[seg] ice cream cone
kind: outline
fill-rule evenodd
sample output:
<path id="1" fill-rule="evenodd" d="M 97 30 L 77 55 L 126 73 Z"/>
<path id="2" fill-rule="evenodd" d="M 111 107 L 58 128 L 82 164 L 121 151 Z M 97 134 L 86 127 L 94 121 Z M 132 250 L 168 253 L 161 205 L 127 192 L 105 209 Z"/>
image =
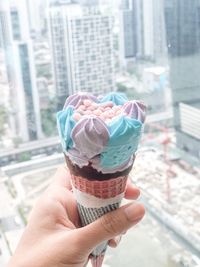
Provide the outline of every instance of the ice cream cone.
<path id="1" fill-rule="evenodd" d="M 123 176 L 122 173 L 115 174 L 116 177 L 108 179 L 108 175 L 101 174 L 102 178 L 107 176 L 107 180 L 95 180 L 95 171 L 96 173 L 96 179 L 100 179 L 98 178 L 97 171 L 90 167 L 87 168 L 87 174 L 91 170 L 91 176 L 85 177 L 86 173 L 84 168 L 82 169 L 74 166 L 67 157 L 65 157 L 69 169 L 71 173 L 71 181 L 74 195 L 77 201 L 78 210 L 82 226 L 88 225 L 99 218 L 105 214 L 118 208 L 120 205 L 123 198 L 126 187 L 128 177 L 128 173 L 131 168 L 125 171 Z M 101 267 L 103 260 L 107 247 L 108 242 L 104 242 L 94 249 L 91 255 L 91 262 L 93 267 Z M 114 176 L 112 173 L 110 177 Z"/>
<path id="2" fill-rule="evenodd" d="M 119 207 L 125 192 L 128 175 L 132 168 L 135 153 L 136 153 L 143 129 L 146 108 L 144 104 L 139 101 L 129 101 L 124 94 L 112 92 L 101 99 L 86 93 L 79 93 L 68 97 L 63 110 L 57 113 L 58 129 L 62 144 L 66 162 L 71 174 L 71 181 L 75 197 L 77 201 L 78 209 L 82 225 L 83 226 L 91 223 L 108 212 L 115 210 Z M 91 262 L 94 267 L 101 267 L 107 246 L 107 241 L 96 247 L 91 255 Z"/>
<path id="3" fill-rule="evenodd" d="M 79 215 L 81 220 L 82 226 L 84 226 L 91 223 L 108 212 L 112 211 L 116 209 L 120 206 L 124 193 L 126 186 L 127 176 L 116 178 L 110 180 L 104 181 L 90 181 L 83 177 L 72 175 L 71 174 L 71 178 L 73 189 L 77 202 Z M 107 242 L 104 242 L 94 249 L 91 255 L 91 262 L 93 267 L 102 267 L 103 260 L 107 247 Z"/>

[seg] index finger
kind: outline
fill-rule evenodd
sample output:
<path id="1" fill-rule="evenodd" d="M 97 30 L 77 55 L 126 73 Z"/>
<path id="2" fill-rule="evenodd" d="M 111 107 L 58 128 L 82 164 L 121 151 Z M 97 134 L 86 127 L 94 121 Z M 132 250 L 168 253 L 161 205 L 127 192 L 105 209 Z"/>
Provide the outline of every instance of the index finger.
<path id="1" fill-rule="evenodd" d="M 70 180 L 70 174 L 69 169 L 65 166 L 63 165 L 59 167 L 54 175 L 52 179 L 51 185 L 56 185 L 64 187 L 70 190 L 72 189 L 71 183 Z"/>

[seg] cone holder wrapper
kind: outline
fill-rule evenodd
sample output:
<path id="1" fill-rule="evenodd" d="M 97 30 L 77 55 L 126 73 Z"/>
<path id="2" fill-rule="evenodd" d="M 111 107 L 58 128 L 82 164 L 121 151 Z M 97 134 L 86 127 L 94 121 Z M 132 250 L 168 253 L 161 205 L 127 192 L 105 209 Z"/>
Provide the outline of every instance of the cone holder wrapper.
<path id="1" fill-rule="evenodd" d="M 77 202 L 79 215 L 80 217 L 82 226 L 86 226 L 99 218 L 105 214 L 118 208 L 119 207 L 124 196 L 125 191 L 128 177 L 128 175 L 115 178 L 108 180 L 97 181 L 87 179 L 83 177 L 71 174 L 71 181 L 74 194 Z M 107 243 L 109 242 L 104 242 L 95 248 L 91 256 L 91 260 L 93 267 L 99 267 L 102 265 L 103 257 L 107 248 Z"/>

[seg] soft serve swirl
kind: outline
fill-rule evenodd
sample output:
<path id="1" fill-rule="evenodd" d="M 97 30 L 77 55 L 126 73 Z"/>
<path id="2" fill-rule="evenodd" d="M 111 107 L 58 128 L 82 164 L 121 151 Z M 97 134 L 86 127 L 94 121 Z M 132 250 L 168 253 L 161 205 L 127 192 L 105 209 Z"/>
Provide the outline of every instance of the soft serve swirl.
<path id="1" fill-rule="evenodd" d="M 112 92 L 101 99 L 87 93 L 76 94 L 69 97 L 66 102 L 63 110 L 57 113 L 57 123 L 64 153 L 68 156 L 73 163 L 81 167 L 91 164 L 94 168 L 103 173 L 113 173 L 117 171 L 122 171 L 131 165 L 133 161 L 133 157 L 138 147 L 142 132 L 146 109 L 145 105 L 139 101 L 129 101 L 124 94 Z"/>

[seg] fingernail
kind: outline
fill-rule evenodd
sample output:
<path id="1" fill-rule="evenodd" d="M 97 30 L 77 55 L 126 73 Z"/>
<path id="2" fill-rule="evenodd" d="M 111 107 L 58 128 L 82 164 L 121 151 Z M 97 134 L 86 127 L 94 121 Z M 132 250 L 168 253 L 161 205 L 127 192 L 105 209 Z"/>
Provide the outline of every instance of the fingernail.
<path id="1" fill-rule="evenodd" d="M 144 207 L 142 205 L 134 203 L 132 203 L 132 204 L 127 207 L 126 207 L 124 211 L 128 220 L 133 222 L 137 220 L 138 219 L 142 218 L 142 217 L 144 214 Z"/>

